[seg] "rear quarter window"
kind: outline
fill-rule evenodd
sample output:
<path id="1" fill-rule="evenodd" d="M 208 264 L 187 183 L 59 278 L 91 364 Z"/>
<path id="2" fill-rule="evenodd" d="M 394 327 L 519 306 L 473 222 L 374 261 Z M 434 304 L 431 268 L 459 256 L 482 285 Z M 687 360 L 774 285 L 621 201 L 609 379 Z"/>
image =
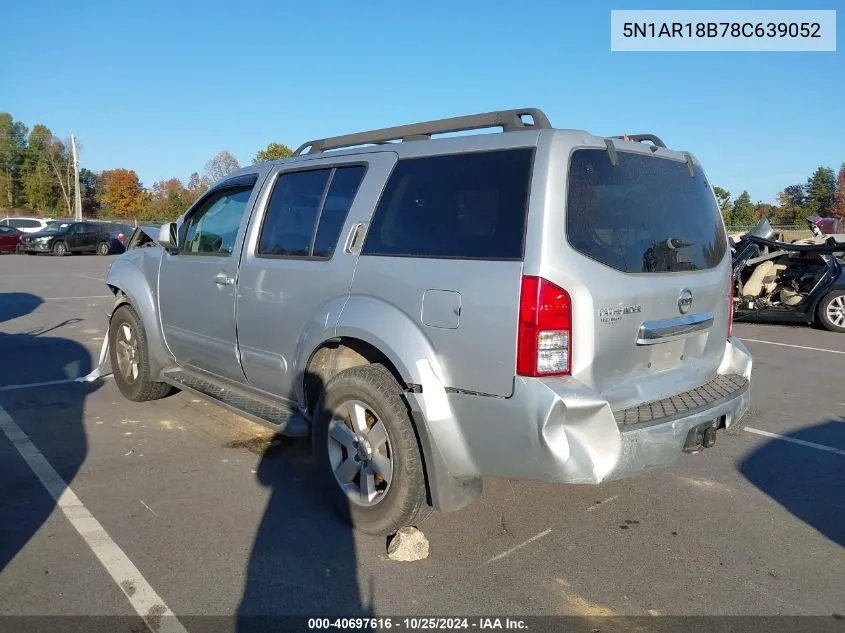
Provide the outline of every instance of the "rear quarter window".
<path id="1" fill-rule="evenodd" d="M 701 169 L 695 169 L 695 176 L 690 176 L 686 162 L 631 152 L 617 152 L 618 164 L 613 166 L 605 149 L 580 149 L 573 152 L 570 161 L 567 200 L 567 239 L 575 250 L 599 262 L 626 273 L 680 272 L 714 268 L 726 255 L 727 241 L 718 206 Z"/>
<path id="2" fill-rule="evenodd" d="M 527 148 L 404 159 L 400 160 L 392 172 L 374 214 L 361 254 L 370 255 L 440 258 L 509 260 L 522 258 L 533 152 L 533 148 Z"/>

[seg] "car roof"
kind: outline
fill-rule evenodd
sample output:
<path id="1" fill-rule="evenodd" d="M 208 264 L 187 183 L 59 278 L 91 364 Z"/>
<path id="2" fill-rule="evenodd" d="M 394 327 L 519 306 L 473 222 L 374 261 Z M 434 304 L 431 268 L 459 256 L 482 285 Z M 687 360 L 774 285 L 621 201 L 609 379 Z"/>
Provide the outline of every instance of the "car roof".
<path id="1" fill-rule="evenodd" d="M 442 119 L 332 137 L 310 141 L 300 146 L 291 157 L 244 167 L 215 183 L 214 187 L 231 179 L 272 169 L 279 166 L 296 165 L 306 166 L 311 161 L 323 162 L 327 159 L 354 157 L 383 152 L 394 152 L 398 159 L 448 154 L 456 154 L 480 151 L 538 146 L 542 143 L 554 143 L 560 146 L 604 148 L 611 152 L 615 150 L 657 154 L 657 156 L 698 163 L 691 154 L 670 149 L 654 134 L 629 134 L 607 137 L 594 135 L 584 130 L 554 128 L 544 113 L 539 108 L 524 108 Z M 501 132 L 488 133 L 495 128 L 501 128 Z M 526 115 L 532 117 L 530 123 L 525 120 Z"/>

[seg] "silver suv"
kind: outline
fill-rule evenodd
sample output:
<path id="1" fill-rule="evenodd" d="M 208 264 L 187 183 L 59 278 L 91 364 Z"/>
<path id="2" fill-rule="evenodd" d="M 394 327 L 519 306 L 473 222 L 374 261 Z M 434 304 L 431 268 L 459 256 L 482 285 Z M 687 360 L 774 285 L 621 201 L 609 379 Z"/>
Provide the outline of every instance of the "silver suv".
<path id="1" fill-rule="evenodd" d="M 524 109 L 453 118 L 311 141 L 287 159 L 244 168 L 216 184 L 175 223 L 162 226 L 156 243 L 129 250 L 112 264 L 106 281 L 116 295 L 106 350 L 119 390 L 134 402 L 164 397 L 173 387 L 198 394 L 291 436 L 311 436 L 314 456 L 329 494 L 359 530 L 382 535 L 419 521 L 431 509 L 453 511 L 479 498 L 483 475 L 592 485 L 669 465 L 682 454 L 712 446 L 720 429 L 737 429 L 748 409 L 752 360 L 746 347 L 731 335 L 731 267 L 726 233 L 712 189 L 699 162 L 689 154 L 668 149 L 655 135 L 600 138 L 583 131 L 553 129 L 541 110 Z M 499 134 L 431 136 L 496 127 Z"/>

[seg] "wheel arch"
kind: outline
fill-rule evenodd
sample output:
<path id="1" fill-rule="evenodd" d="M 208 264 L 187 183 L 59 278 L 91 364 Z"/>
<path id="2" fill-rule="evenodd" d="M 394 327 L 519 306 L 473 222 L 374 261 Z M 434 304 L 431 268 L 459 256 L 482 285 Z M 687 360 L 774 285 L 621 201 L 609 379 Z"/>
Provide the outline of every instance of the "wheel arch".
<path id="1" fill-rule="evenodd" d="M 120 258 L 114 262 L 107 275 L 106 284 L 115 296 L 115 301 L 108 315 L 109 323 L 115 311 L 122 305 L 130 305 L 138 315 L 144 327 L 147 342 L 152 375 L 156 376 L 170 364 L 170 355 L 163 336 L 158 318 L 157 303 L 154 293 L 142 269 L 126 260 Z"/>
<path id="2" fill-rule="evenodd" d="M 433 347 L 415 323 L 400 311 L 379 300 L 352 297 L 344 307 L 335 329 L 335 335 L 320 342 L 307 357 L 307 361 L 303 363 L 301 388 L 309 411 L 315 405 L 320 388 L 341 371 L 359 365 L 375 363 L 383 364 L 393 375 L 404 392 L 410 418 L 421 450 L 429 502 L 436 510 L 449 511 L 460 509 L 478 499 L 482 492 L 481 478 L 460 479 L 452 477 L 448 464 L 432 430 L 431 423 L 443 426 L 455 425 L 455 420 L 449 416 L 434 416 L 426 414 L 425 398 L 419 397 L 426 385 L 430 390 L 439 389 L 445 398 L 446 381 Z"/>

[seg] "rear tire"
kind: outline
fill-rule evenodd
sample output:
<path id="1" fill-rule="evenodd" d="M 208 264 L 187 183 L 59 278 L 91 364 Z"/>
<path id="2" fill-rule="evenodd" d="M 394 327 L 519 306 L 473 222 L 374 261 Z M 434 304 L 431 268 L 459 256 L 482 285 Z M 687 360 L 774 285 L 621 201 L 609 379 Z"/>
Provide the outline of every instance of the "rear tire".
<path id="1" fill-rule="evenodd" d="M 817 314 L 819 323 L 827 330 L 840 333 L 845 333 L 845 290 L 840 289 L 833 291 L 823 298 L 818 307 Z"/>
<path id="2" fill-rule="evenodd" d="M 67 248 L 65 243 L 61 241 L 58 241 L 53 244 L 52 251 L 53 256 L 63 256 L 67 254 Z"/>
<path id="3" fill-rule="evenodd" d="M 109 255 L 110 251 L 110 247 L 107 241 L 100 241 L 97 246 L 96 253 L 101 256 Z"/>
<path id="4" fill-rule="evenodd" d="M 350 368 L 340 373 L 329 381 L 316 406 L 312 436 L 313 450 L 320 478 L 335 508 L 356 529 L 366 534 L 388 536 L 403 528 L 420 522 L 432 512 L 427 500 L 425 476 L 421 453 L 400 387 L 390 372 L 380 363 Z M 362 483 L 363 476 L 373 484 Z M 346 482 L 346 491 L 341 486 L 341 480 Z"/>
<path id="5" fill-rule="evenodd" d="M 114 379 L 122 395 L 131 401 L 140 402 L 163 398 L 171 393 L 172 387 L 165 383 L 153 381 L 151 373 L 147 340 L 143 324 L 131 305 L 125 304 L 116 309 L 109 324 L 109 357 Z"/>

